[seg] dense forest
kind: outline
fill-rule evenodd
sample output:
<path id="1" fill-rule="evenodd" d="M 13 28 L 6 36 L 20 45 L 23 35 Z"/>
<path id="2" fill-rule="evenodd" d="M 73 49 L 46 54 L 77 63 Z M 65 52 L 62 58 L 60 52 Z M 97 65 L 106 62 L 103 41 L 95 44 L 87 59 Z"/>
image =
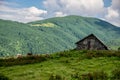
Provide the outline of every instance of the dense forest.
<path id="1" fill-rule="evenodd" d="M 95 18 L 88 17 L 74 16 L 68 16 L 64 17 L 57 17 L 44 20 L 36 21 L 28 23 L 22 23 L 6 20 L 0 20 L 0 56 L 11 56 L 15 55 L 19 53 L 24 55 L 25 54 L 30 53 L 37 54 L 46 53 L 50 53 L 62 51 L 75 48 L 75 42 L 79 41 L 79 40 L 92 33 L 96 35 L 97 37 L 109 47 L 109 49 L 116 50 L 120 47 L 120 28 L 109 23 L 105 21 Z"/>

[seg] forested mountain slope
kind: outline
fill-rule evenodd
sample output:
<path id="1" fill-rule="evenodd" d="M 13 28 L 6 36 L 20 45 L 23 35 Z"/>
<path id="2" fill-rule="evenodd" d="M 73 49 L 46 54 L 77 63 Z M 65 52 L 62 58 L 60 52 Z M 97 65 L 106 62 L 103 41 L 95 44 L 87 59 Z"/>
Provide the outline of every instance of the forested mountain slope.
<path id="1" fill-rule="evenodd" d="M 101 19 L 92 18 L 77 16 L 67 16 L 65 17 L 59 17 L 53 18 L 32 22 L 25 24 L 11 21 L 5 20 L 0 20 L 0 54 L 1 56 L 8 55 L 14 55 L 20 53 L 25 54 L 30 52 L 35 53 L 49 53 L 61 51 L 68 49 L 73 49 L 75 48 L 75 44 L 74 43 L 86 36 L 92 33 L 94 34 L 101 40 L 109 47 L 112 49 L 116 49 L 119 47 L 120 43 L 120 28 L 113 25 L 107 22 L 100 20 Z"/>

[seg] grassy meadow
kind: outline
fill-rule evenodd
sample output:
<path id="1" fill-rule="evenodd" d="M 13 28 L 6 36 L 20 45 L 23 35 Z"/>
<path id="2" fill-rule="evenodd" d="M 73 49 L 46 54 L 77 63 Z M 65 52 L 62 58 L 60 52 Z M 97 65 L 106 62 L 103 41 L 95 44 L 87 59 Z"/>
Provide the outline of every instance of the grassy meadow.
<path id="1" fill-rule="evenodd" d="M 14 58 L 8 59 L 10 61 L 6 61 L 8 60 L 6 59 L 0 59 L 0 74 L 1 74 L 10 79 L 11 80 L 119 80 L 120 78 L 120 68 L 119 70 L 120 64 L 120 52 L 118 51 L 91 51 L 83 50 L 81 51 L 71 50 L 69 51 L 65 51 L 57 53 L 49 54 L 37 55 L 37 57 L 29 56 L 22 58 L 24 57 L 17 59 L 19 58 Z M 38 59 L 38 58 L 42 58 L 43 59 Z"/>

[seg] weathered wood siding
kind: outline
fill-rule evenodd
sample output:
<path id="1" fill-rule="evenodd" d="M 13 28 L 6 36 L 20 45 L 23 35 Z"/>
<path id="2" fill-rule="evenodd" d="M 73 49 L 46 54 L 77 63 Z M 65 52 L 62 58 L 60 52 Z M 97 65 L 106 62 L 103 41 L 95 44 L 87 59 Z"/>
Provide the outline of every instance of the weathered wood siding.
<path id="1" fill-rule="evenodd" d="M 85 39 L 82 41 L 81 41 L 76 44 L 77 45 L 76 49 L 79 50 L 85 50 L 83 49 L 88 50 L 107 50 L 107 49 L 97 38 L 93 36 L 89 36 L 89 37 Z"/>

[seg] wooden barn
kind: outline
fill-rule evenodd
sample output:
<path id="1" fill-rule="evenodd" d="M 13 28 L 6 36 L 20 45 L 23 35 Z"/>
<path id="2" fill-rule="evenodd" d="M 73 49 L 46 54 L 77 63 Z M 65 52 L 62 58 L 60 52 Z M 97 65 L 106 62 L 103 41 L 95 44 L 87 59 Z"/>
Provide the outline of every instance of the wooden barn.
<path id="1" fill-rule="evenodd" d="M 108 50 L 107 46 L 100 41 L 94 34 L 91 34 L 81 40 L 75 43 L 77 45 L 76 49 L 79 50 Z"/>

